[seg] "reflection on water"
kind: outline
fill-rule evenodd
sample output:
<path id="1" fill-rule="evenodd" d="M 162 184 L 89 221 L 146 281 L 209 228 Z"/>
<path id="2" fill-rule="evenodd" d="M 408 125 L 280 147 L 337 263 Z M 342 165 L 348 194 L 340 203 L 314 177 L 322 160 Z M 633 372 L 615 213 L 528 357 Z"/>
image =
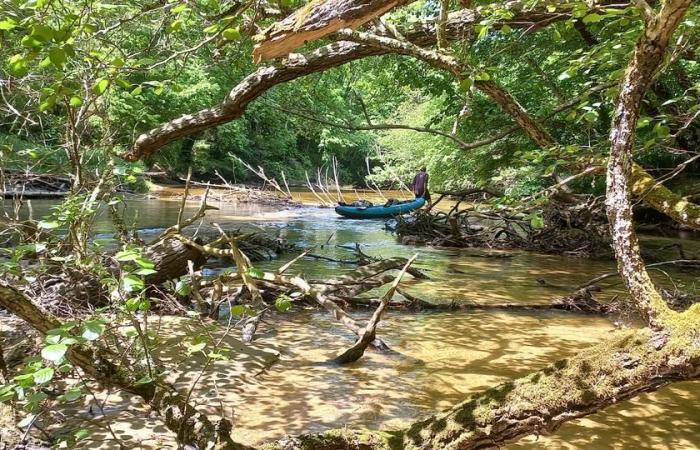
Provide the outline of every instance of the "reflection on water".
<path id="1" fill-rule="evenodd" d="M 397 427 L 421 415 L 456 404 L 467 395 L 538 368 L 607 337 L 614 327 L 606 319 L 563 313 L 500 313 L 404 314 L 390 311 L 378 332 L 399 355 L 370 353 L 348 368 L 329 367 L 326 363 L 352 341 L 351 336 L 328 316 L 318 312 L 291 313 L 262 327 L 259 340 L 247 347 L 231 336 L 225 340 L 231 348 L 230 360 L 217 362 L 204 375 L 195 393 L 199 407 L 209 412 L 234 411 L 236 439 L 246 443 L 256 443 L 281 436 L 342 426 Z M 416 264 L 432 278 L 426 282 L 406 278 L 404 285 L 414 295 L 436 302 L 546 303 L 597 274 L 615 269 L 614 263 L 513 251 L 504 258 L 482 257 L 486 252 L 474 249 L 459 250 L 401 246 L 379 221 L 350 220 L 338 217 L 329 208 L 281 208 L 244 203 L 234 204 L 209 202 L 220 209 L 210 212 L 206 221 L 237 224 L 248 229 L 264 229 L 330 258 L 353 259 L 353 251 L 339 247 L 361 243 L 364 252 L 379 257 L 420 255 Z M 692 448 L 700 447 L 700 402 L 696 383 L 681 383 L 616 406 L 604 412 L 563 426 L 553 437 L 525 440 L 512 448 Z M 177 368 L 168 376 L 186 390 L 203 365 L 199 357 L 185 357 L 185 335 L 196 333 L 195 328 L 181 322 L 162 325 L 160 335 L 165 342 L 159 358 Z M 173 200 L 149 200 L 129 199 L 129 218 L 149 234 L 175 223 L 180 202 Z M 351 270 L 354 266 L 305 258 L 292 268 L 310 278 L 327 278 Z M 647 239 L 645 247 L 664 248 L 670 258 L 678 250 L 668 246 L 679 241 L 666 238 Z M 669 272 L 690 285 L 695 281 L 670 270 L 653 272 L 659 282 L 670 285 Z M 607 280 L 602 300 L 622 292 L 618 279 Z M 36 217 L 45 214 L 54 201 L 33 201 Z M 107 218 L 99 217 L 93 230 L 100 233 L 111 231 Z M 699 241 L 682 242 L 688 252 L 700 251 Z M 263 268 L 278 268 L 283 260 L 255 263 Z M 195 212 L 199 203 L 190 201 L 187 212 Z"/>

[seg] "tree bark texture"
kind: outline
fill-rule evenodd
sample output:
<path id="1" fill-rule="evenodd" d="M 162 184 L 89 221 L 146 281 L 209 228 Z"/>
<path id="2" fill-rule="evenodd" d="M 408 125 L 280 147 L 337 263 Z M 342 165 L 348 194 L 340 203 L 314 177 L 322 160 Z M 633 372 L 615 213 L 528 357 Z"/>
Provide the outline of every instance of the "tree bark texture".
<path id="1" fill-rule="evenodd" d="M 662 320 L 672 312 L 655 286 L 646 268 L 640 252 L 639 241 L 634 229 L 633 217 L 631 179 L 633 163 L 632 154 L 634 143 L 634 134 L 638 119 L 642 100 L 652 81 L 654 73 L 662 62 L 670 39 L 691 2 L 690 0 L 668 0 L 663 5 L 659 13 L 647 19 L 646 27 L 637 43 L 633 57 L 623 79 L 615 111 L 610 135 L 611 149 L 608 161 L 606 206 L 611 232 L 611 236 L 620 275 L 639 311 L 651 326 L 660 328 Z"/>

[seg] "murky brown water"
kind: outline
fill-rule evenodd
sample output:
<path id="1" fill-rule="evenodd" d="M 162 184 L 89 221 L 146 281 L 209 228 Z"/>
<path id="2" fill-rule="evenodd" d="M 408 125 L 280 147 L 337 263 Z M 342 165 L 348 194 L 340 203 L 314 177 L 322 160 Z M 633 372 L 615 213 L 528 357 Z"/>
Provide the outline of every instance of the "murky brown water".
<path id="1" fill-rule="evenodd" d="M 524 374 L 604 339 L 615 329 L 608 319 L 558 312 L 506 313 L 469 312 L 425 314 L 407 314 L 389 311 L 378 332 L 398 354 L 369 353 L 351 367 L 339 368 L 325 363 L 352 341 L 346 330 L 322 312 L 303 312 L 286 315 L 266 325 L 253 346 L 243 346 L 231 335 L 225 340 L 231 348 L 230 360 L 218 362 L 202 377 L 194 396 L 207 412 L 233 411 L 236 440 L 253 444 L 292 434 L 345 426 L 398 427 L 429 412 L 450 407 L 472 393 Z M 482 258 L 478 250 L 451 250 L 401 246 L 380 222 L 349 220 L 337 217 L 331 209 L 303 208 L 281 210 L 248 204 L 214 204 L 221 208 L 208 216 L 210 221 L 235 222 L 249 228 L 262 227 L 307 248 L 315 245 L 315 253 L 339 259 L 352 258 L 352 252 L 337 246 L 360 242 L 367 253 L 384 257 L 420 254 L 417 264 L 431 276 L 431 281 L 405 280 L 409 292 L 428 300 L 489 303 L 546 303 L 599 273 L 614 270 L 614 263 L 519 252 L 510 253 L 508 258 Z M 697 383 L 681 383 L 621 404 L 602 413 L 567 424 L 553 436 L 536 440 L 533 436 L 509 447 L 516 448 L 675 448 L 700 448 L 700 394 Z M 164 342 L 160 357 L 176 369 L 168 376 L 185 389 L 199 373 L 202 361 L 184 355 L 184 342 L 199 331 L 192 322 L 164 324 L 159 334 Z M 153 234 L 174 222 L 179 204 L 173 201 L 133 199 L 130 203 L 138 226 Z M 312 279 L 334 276 L 353 268 L 349 265 L 309 259 L 299 262 L 296 269 Z M 621 292 L 616 279 L 610 279 L 602 296 L 603 300 Z M 126 421 L 124 436 L 140 436 L 138 420 Z M 676 241 L 656 237 L 646 241 L 657 248 Z M 671 270 L 653 272 L 659 281 L 668 284 Z M 277 268 L 280 260 L 258 263 L 262 268 Z M 107 223 L 100 218 L 95 230 L 107 233 Z M 683 245 L 696 251 L 700 247 L 696 241 L 685 241 Z M 92 449 L 100 441 L 98 432 L 89 443 Z M 52 202 L 35 202 L 35 212 Z M 696 281 L 684 275 L 683 282 L 689 287 Z M 188 209 L 197 209 L 194 201 Z"/>

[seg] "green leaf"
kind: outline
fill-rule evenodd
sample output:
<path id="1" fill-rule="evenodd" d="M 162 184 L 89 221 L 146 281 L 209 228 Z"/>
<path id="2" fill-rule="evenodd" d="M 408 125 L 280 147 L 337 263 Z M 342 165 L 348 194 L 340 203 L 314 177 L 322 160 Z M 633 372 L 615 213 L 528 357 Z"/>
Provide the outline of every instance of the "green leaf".
<path id="1" fill-rule="evenodd" d="M 58 397 L 58 400 L 64 402 L 72 402 L 81 398 L 83 394 L 81 390 L 78 388 L 74 388 L 68 390 Z"/>
<path id="2" fill-rule="evenodd" d="M 291 298 L 285 295 L 281 295 L 275 299 L 275 306 L 278 311 L 281 312 L 285 312 L 289 310 L 292 306 L 292 302 Z"/>
<path id="3" fill-rule="evenodd" d="M 11 384 L 7 385 L 3 385 L 0 389 L 0 402 L 5 402 L 14 399 L 16 393 L 15 389 L 15 385 Z"/>
<path id="4" fill-rule="evenodd" d="M 140 302 L 140 298 L 136 297 L 134 297 L 126 300 L 125 305 L 126 310 L 129 312 L 136 312 L 139 308 Z"/>
<path id="5" fill-rule="evenodd" d="M 138 276 L 134 274 L 130 274 L 124 277 L 122 281 L 122 285 L 125 291 L 131 292 L 143 289 L 145 286 L 144 281 Z"/>
<path id="6" fill-rule="evenodd" d="M 11 18 L 7 18 L 1 21 L 0 22 L 0 31 L 9 31 L 16 27 L 17 23 L 15 19 Z"/>
<path id="7" fill-rule="evenodd" d="M 51 368 L 43 368 L 33 373 L 33 379 L 35 383 L 39 385 L 47 383 L 53 379 L 54 374 L 54 370 Z"/>
<path id="8" fill-rule="evenodd" d="M 27 35 L 29 36 L 24 36 L 21 40 L 21 44 L 25 47 L 32 49 L 34 49 L 42 46 L 42 41 L 33 36 Z"/>
<path id="9" fill-rule="evenodd" d="M 470 90 L 473 83 L 473 79 L 468 78 L 461 81 L 459 87 L 461 92 L 465 93 L 469 91 Z"/>
<path id="10" fill-rule="evenodd" d="M 66 60 L 66 55 L 63 49 L 58 47 L 53 47 L 49 52 L 49 58 L 54 65 L 58 68 L 62 68 Z"/>
<path id="11" fill-rule="evenodd" d="M 74 435 L 76 441 L 79 441 L 91 435 L 93 432 L 89 430 L 85 429 L 81 429 L 77 431 L 76 431 Z"/>
<path id="12" fill-rule="evenodd" d="M 11 73 L 16 76 L 19 77 L 25 76 L 29 70 L 29 66 L 27 61 L 23 55 L 17 54 L 8 58 L 8 63 Z"/>
<path id="13" fill-rule="evenodd" d="M 171 33 L 175 32 L 181 29 L 184 23 L 182 19 L 176 19 L 171 23 L 166 26 L 166 32 Z"/>
<path id="14" fill-rule="evenodd" d="M 100 95 L 104 93 L 108 87 L 110 83 L 111 82 L 107 79 L 99 79 L 95 84 L 93 87 L 93 91 L 96 95 Z"/>
<path id="15" fill-rule="evenodd" d="M 575 75 L 576 71 L 575 69 L 567 69 L 567 70 L 563 72 L 558 76 L 558 80 L 562 81 L 570 78 Z"/>
<path id="16" fill-rule="evenodd" d="M 222 33 L 222 37 L 227 40 L 229 41 L 233 41 L 239 39 L 241 35 L 240 31 L 238 27 L 234 27 L 236 28 L 229 28 L 225 29 Z"/>
<path id="17" fill-rule="evenodd" d="M 636 128 L 639 129 L 643 128 L 647 126 L 651 123 L 651 118 L 646 116 L 640 118 L 637 123 Z"/>
<path id="18" fill-rule="evenodd" d="M 43 220 L 39 222 L 39 228 L 43 228 L 47 230 L 51 230 L 55 228 L 58 228 L 61 224 L 54 220 L 46 221 Z"/>
<path id="19" fill-rule="evenodd" d="M 56 96 L 54 95 L 49 95 L 42 101 L 41 102 L 39 106 L 39 111 L 42 112 L 47 110 L 53 107 L 56 103 Z"/>
<path id="20" fill-rule="evenodd" d="M 134 261 L 140 257 L 139 251 L 131 250 L 124 251 L 120 251 L 115 255 L 115 259 L 122 262 L 127 261 Z M 115 174 L 119 175 L 123 175 L 124 173 L 118 171 L 125 169 L 122 167 L 116 167 L 114 170 Z"/>
<path id="21" fill-rule="evenodd" d="M 219 28 L 218 24 L 215 24 L 205 28 L 203 31 L 208 34 L 216 33 L 219 29 Z"/>
<path id="22" fill-rule="evenodd" d="M 17 422 L 17 427 L 22 428 L 28 427 L 33 421 L 36 416 L 35 414 L 30 414 L 25 417 L 18 423 Z"/>
<path id="23" fill-rule="evenodd" d="M 29 388 L 33 386 L 34 384 L 33 377 L 33 373 L 28 373 L 30 374 L 26 374 L 15 376 L 12 380 L 19 386 L 23 388 Z"/>
<path id="24" fill-rule="evenodd" d="M 544 219 L 539 215 L 532 215 L 530 220 L 530 224 L 533 229 L 540 229 L 544 228 Z"/>
<path id="25" fill-rule="evenodd" d="M 150 259 L 140 256 L 134 259 L 134 260 L 139 267 L 146 269 L 152 269 L 156 266 L 155 265 Z"/>
<path id="26" fill-rule="evenodd" d="M 654 131 L 656 135 L 662 138 L 669 136 L 671 130 L 668 126 L 658 123 L 654 126 Z"/>
<path id="27" fill-rule="evenodd" d="M 82 98 L 81 98 L 77 96 L 72 96 L 69 101 L 70 106 L 74 107 L 78 107 L 82 106 L 83 102 Z"/>
<path id="28" fill-rule="evenodd" d="M 63 344 L 53 344 L 47 346 L 43 348 L 41 352 L 41 356 L 45 359 L 53 362 L 58 361 L 63 358 L 68 349 L 67 345 Z"/>
<path id="29" fill-rule="evenodd" d="M 31 36 L 32 36 L 44 42 L 48 42 L 53 39 L 54 34 L 54 30 L 50 27 L 46 25 L 40 24 L 36 24 L 32 26 Z"/>
<path id="30" fill-rule="evenodd" d="M 181 279 L 177 281 L 175 289 L 176 289 L 176 293 L 180 296 L 187 296 L 189 295 L 191 291 L 191 287 L 188 279 Z"/>
<path id="31" fill-rule="evenodd" d="M 68 373 L 72 371 L 73 370 L 73 366 L 71 364 L 65 363 L 67 364 L 63 364 L 58 367 L 58 371 L 62 373 Z"/>
<path id="32" fill-rule="evenodd" d="M 188 346 L 188 353 L 191 354 L 201 351 L 206 347 L 206 342 L 201 342 L 196 344 Z"/>
<path id="33" fill-rule="evenodd" d="M 264 278 L 264 273 L 263 271 L 259 269 L 254 267 L 250 267 L 247 271 L 247 274 L 252 277 L 260 279 Z"/>
<path id="34" fill-rule="evenodd" d="M 134 385 L 136 386 L 148 384 L 153 383 L 154 380 L 149 376 L 145 376 L 139 379 L 140 380 L 135 381 Z"/>
<path id="35" fill-rule="evenodd" d="M 152 269 L 147 269 L 143 268 L 135 271 L 134 273 L 141 276 L 145 276 L 157 273 L 157 271 Z"/>
<path id="36" fill-rule="evenodd" d="M 245 314 L 250 310 L 244 305 L 233 305 L 230 310 L 230 314 L 236 316 L 240 316 Z"/>
<path id="37" fill-rule="evenodd" d="M 586 24 L 600 22 L 603 18 L 603 16 L 595 13 L 591 13 L 583 17 L 582 21 Z"/>
<path id="38" fill-rule="evenodd" d="M 491 79 L 491 77 L 489 73 L 485 71 L 484 71 L 477 73 L 474 78 L 476 80 L 483 81 L 487 81 Z"/>
<path id="39" fill-rule="evenodd" d="M 98 320 L 91 320 L 85 322 L 83 326 L 83 331 L 81 336 L 86 340 L 93 341 L 97 339 L 104 333 L 105 327 L 104 323 Z"/>

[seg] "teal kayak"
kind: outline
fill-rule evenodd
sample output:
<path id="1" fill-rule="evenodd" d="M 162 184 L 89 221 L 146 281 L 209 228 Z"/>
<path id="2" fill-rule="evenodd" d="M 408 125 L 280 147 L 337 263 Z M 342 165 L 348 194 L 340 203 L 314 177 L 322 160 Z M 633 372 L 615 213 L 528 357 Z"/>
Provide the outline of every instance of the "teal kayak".
<path id="1" fill-rule="evenodd" d="M 382 205 L 362 206 L 353 206 L 341 204 L 335 207 L 336 213 L 342 216 L 353 219 L 365 219 L 388 218 L 404 214 L 419 208 L 425 204 L 425 199 L 421 197 L 413 200 L 387 206 Z"/>

